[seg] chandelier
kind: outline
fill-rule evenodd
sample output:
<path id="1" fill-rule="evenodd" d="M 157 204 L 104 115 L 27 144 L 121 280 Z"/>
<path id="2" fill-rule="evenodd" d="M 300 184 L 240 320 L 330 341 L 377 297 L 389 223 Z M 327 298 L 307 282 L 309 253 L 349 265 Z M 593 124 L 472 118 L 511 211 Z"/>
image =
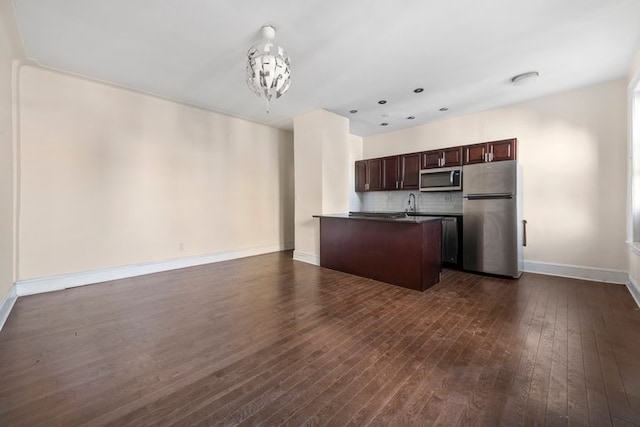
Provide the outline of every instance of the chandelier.
<path id="1" fill-rule="evenodd" d="M 250 48 L 248 52 L 247 73 L 246 80 L 249 87 L 258 97 L 264 96 L 267 101 L 267 105 L 266 112 L 269 113 L 269 103 L 273 97 L 278 98 L 284 94 L 290 87 L 290 61 L 288 56 L 282 47 L 274 43 L 275 33 L 275 29 L 271 26 L 264 26 L 262 29 L 263 40 Z"/>

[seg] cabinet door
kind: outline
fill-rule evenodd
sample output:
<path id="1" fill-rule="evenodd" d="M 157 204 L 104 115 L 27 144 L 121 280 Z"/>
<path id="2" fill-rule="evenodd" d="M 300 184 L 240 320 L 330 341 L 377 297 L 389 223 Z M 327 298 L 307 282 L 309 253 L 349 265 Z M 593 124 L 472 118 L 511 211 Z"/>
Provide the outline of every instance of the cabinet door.
<path id="1" fill-rule="evenodd" d="M 462 147 L 456 147 L 442 150 L 443 154 L 444 161 L 442 165 L 448 167 L 454 166 L 458 166 L 462 165 Z"/>
<path id="2" fill-rule="evenodd" d="M 509 139 L 507 140 L 495 141 L 487 143 L 487 148 L 489 155 L 490 161 L 497 161 L 512 160 L 516 159 L 516 139 Z"/>
<path id="3" fill-rule="evenodd" d="M 464 146 L 464 164 L 484 163 L 486 160 L 485 154 L 487 153 L 486 148 L 486 143 L 478 144 Z"/>
<path id="4" fill-rule="evenodd" d="M 440 160 L 442 156 L 442 150 L 435 150 L 422 153 L 422 160 L 421 165 L 422 169 L 427 169 L 441 167 Z"/>
<path id="5" fill-rule="evenodd" d="M 393 156 L 393 157 L 382 158 L 383 182 L 383 190 L 395 190 L 399 188 L 399 156 Z"/>
<path id="6" fill-rule="evenodd" d="M 355 192 L 363 192 L 367 190 L 367 179 L 368 163 L 365 159 L 361 161 L 355 161 Z"/>
<path id="7" fill-rule="evenodd" d="M 419 185 L 420 157 L 421 157 L 419 153 L 414 153 L 401 156 L 401 183 L 400 187 L 403 189 L 418 189 Z"/>
<path id="8" fill-rule="evenodd" d="M 367 191 L 377 191 L 382 190 L 382 159 L 371 159 L 367 161 L 368 163 L 368 175 L 367 180 L 369 185 Z"/>

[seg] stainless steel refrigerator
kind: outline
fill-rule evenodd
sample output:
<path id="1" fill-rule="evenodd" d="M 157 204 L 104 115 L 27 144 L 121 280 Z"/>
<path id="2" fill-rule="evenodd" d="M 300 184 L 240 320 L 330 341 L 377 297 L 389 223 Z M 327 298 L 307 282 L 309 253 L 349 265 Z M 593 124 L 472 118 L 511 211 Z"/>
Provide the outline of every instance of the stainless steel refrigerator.
<path id="1" fill-rule="evenodd" d="M 511 161 L 501 161 L 463 166 L 462 180 L 463 184 L 463 268 L 467 270 L 495 274 L 517 278 L 521 275 L 523 259 L 522 254 L 523 250 L 522 187 L 522 172 L 516 160 Z"/>

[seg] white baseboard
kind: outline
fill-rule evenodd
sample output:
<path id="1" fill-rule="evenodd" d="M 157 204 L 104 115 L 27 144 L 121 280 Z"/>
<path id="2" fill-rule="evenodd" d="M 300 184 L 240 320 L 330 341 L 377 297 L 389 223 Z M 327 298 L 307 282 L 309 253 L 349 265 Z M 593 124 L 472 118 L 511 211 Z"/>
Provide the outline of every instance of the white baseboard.
<path id="1" fill-rule="evenodd" d="M 15 284 L 9 289 L 8 293 L 0 303 L 0 329 L 1 331 L 11 311 L 17 299 L 17 288 Z"/>
<path id="2" fill-rule="evenodd" d="M 626 271 L 607 269 L 600 269 L 596 268 L 570 265 L 548 263 L 535 261 L 528 261 L 524 260 L 524 271 L 527 272 L 587 280 L 623 284 L 627 284 L 629 280 L 629 276 Z"/>
<path id="3" fill-rule="evenodd" d="M 630 274 L 629 276 L 629 280 L 627 284 L 627 287 L 632 296 L 635 301 L 637 306 L 640 308 L 640 287 L 632 278 Z"/>
<path id="4" fill-rule="evenodd" d="M 188 257 L 155 262 L 122 266 L 82 272 L 31 279 L 17 281 L 16 286 L 17 296 L 24 296 L 59 290 L 109 281 L 183 268 L 258 255 L 285 250 L 293 249 L 293 241 L 282 244 L 257 247 L 192 257 Z"/>
<path id="5" fill-rule="evenodd" d="M 295 243 L 289 242 L 284 244 L 258 247 L 193 257 L 189 257 L 156 262 L 123 266 L 83 272 L 17 281 L 11 288 L 0 304 L 0 331 L 6 320 L 18 297 L 59 290 L 148 274 L 212 263 L 292 249 Z M 596 281 L 626 284 L 636 302 L 640 308 L 640 287 L 630 277 L 627 272 L 615 270 L 547 263 L 534 261 L 524 261 L 524 271 L 534 273 Z M 314 265 L 320 265 L 320 256 L 294 250 L 293 259 Z"/>
<path id="6" fill-rule="evenodd" d="M 305 253 L 300 251 L 294 250 L 293 255 L 293 259 L 299 261 L 307 263 L 318 266 L 320 265 L 320 257 L 316 255 Z"/>

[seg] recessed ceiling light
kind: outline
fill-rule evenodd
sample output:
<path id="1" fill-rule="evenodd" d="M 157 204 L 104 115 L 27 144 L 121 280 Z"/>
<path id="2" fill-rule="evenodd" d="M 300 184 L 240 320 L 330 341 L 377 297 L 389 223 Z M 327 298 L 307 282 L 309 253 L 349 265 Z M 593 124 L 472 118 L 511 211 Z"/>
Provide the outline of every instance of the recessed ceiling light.
<path id="1" fill-rule="evenodd" d="M 354 109 L 353 109 L 349 111 L 351 114 L 354 114 L 358 112 L 358 110 Z"/>
<path id="2" fill-rule="evenodd" d="M 529 72 L 525 73 L 515 76 L 511 79 L 513 85 L 516 86 L 520 86 L 529 84 L 534 83 L 536 82 L 540 74 L 536 71 L 532 71 L 534 72 Z"/>
<path id="3" fill-rule="evenodd" d="M 382 126 L 387 126 L 390 124 L 386 122 L 383 122 L 379 124 Z"/>
<path id="4" fill-rule="evenodd" d="M 414 88 L 414 93 L 420 93 L 424 91 L 424 89 L 422 88 L 416 88 L 415 90 Z"/>
<path id="5" fill-rule="evenodd" d="M 382 105 L 387 103 L 387 101 L 385 100 L 381 100 L 377 102 L 379 103 L 377 104 L 381 104 Z"/>
<path id="6" fill-rule="evenodd" d="M 407 118 L 408 120 L 412 120 L 415 119 L 415 116 L 408 116 Z"/>
<path id="7" fill-rule="evenodd" d="M 444 112 L 448 111 L 449 109 L 447 107 L 443 107 L 439 109 L 439 111 Z"/>

